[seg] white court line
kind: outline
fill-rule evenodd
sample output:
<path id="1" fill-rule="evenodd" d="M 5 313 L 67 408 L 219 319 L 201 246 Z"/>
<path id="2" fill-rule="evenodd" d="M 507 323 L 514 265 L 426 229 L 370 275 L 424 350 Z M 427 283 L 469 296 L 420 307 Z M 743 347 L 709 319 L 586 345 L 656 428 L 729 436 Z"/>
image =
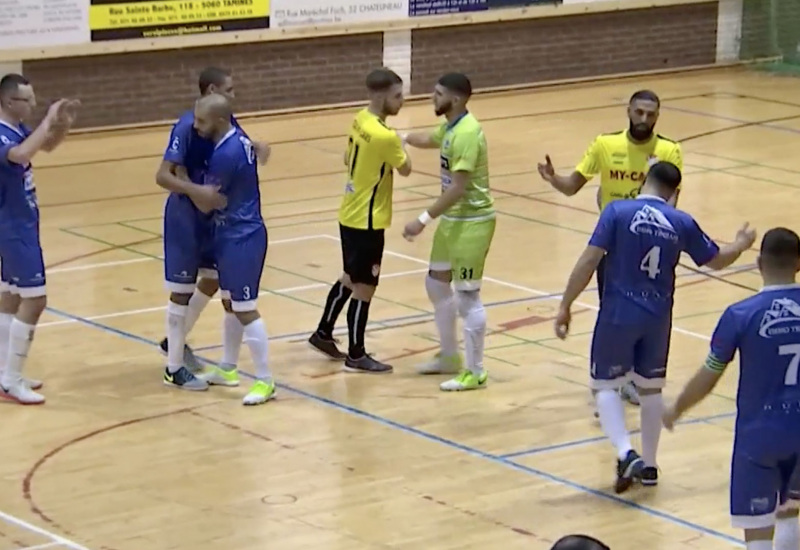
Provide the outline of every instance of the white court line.
<path id="1" fill-rule="evenodd" d="M 123 260 L 89 264 L 84 264 L 75 266 L 47 269 L 46 274 L 71 272 L 118 266 L 157 260 L 160 261 L 164 259 L 160 257 L 143 257 Z M 269 241 L 269 245 L 273 245 L 304 241 L 323 238 L 327 238 L 327 235 L 317 234 Z M 109 252 L 117 249 L 107 250 Z"/>
<path id="2" fill-rule="evenodd" d="M 89 549 L 79 544 L 22 520 L 4 512 L 0 511 L 0 518 L 10 524 L 29 531 L 36 534 L 49 538 L 57 543 L 57 545 L 63 546 L 75 550 L 89 550 Z M 35 548 L 43 548 L 46 546 L 36 546 Z"/>
<path id="3" fill-rule="evenodd" d="M 51 543 L 43 544 L 34 546 L 24 547 L 19 550 L 41 550 L 47 548 L 51 548 L 57 546 L 63 546 L 61 543 L 57 542 L 53 542 Z"/>
<path id="4" fill-rule="evenodd" d="M 490 282 L 503 286 L 526 292 L 540 296 L 547 296 L 552 300 L 561 299 L 561 295 L 557 295 L 553 296 L 551 292 L 547 292 L 521 285 L 485 276 L 483 279 Z M 387 250 L 384 250 L 384 254 L 421 264 L 428 265 L 428 261 L 422 260 L 408 255 Z M 704 335 L 696 332 L 673 326 L 671 330 L 706 341 L 710 341 L 710 337 Z M 575 304 L 592 310 L 599 311 L 599 307 L 585 303 L 576 301 Z M 325 235 L 325 237 L 338 242 L 340 239 L 331 235 Z"/>
<path id="5" fill-rule="evenodd" d="M 81 319 L 93 321 L 119 317 L 128 316 L 165 310 L 167 306 L 157 306 L 153 307 L 121 311 L 85 317 Z M 274 293 L 281 294 L 288 294 L 295 292 L 320 288 L 327 288 L 331 286 L 330 283 L 315 283 L 305 285 L 283 288 L 259 292 L 261 296 Z M 55 326 L 73 324 L 80 322 L 76 319 L 63 319 L 61 320 L 39 323 L 36 328 L 41 328 Z M 417 269 L 383 275 L 382 279 L 396 278 L 413 274 L 427 273 L 427 269 Z M 211 301 L 220 302 L 220 298 L 216 298 Z"/>

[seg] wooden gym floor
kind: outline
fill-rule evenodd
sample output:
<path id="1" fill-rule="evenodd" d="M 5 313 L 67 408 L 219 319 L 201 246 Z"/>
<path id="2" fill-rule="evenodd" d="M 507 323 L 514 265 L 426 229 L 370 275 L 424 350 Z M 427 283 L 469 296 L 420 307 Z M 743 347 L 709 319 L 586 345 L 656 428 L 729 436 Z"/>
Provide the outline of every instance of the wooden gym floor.
<path id="1" fill-rule="evenodd" d="M 728 468 L 735 406 L 736 368 L 674 434 L 663 434 L 660 454 L 661 486 L 616 497 L 611 492 L 613 454 L 593 418 L 587 392 L 587 352 L 597 301 L 593 285 L 581 298 L 571 339 L 563 343 L 553 337 L 551 323 L 559 292 L 597 217 L 593 186 L 570 199 L 556 193 L 536 175 L 536 162 L 548 152 L 561 171 L 571 170 L 594 135 L 626 127 L 625 102 L 634 88 L 651 87 L 664 98 L 658 132 L 684 142 L 686 177 L 681 202 L 714 238 L 725 240 L 747 219 L 762 232 L 775 224 L 794 227 L 800 195 L 800 109 L 798 81 L 744 71 L 715 71 L 473 98 L 472 108 L 488 134 L 498 225 L 483 292 L 491 331 L 485 347 L 491 386 L 483 392 L 442 394 L 436 377 L 416 377 L 412 367 L 436 349 L 435 332 L 423 282 L 432 229 L 414 244 L 403 241 L 400 228 L 438 195 L 436 152 L 413 151 L 415 174 L 396 180 L 395 225 L 388 235 L 383 277 L 371 315 L 368 348 L 395 365 L 395 375 L 380 377 L 345 375 L 307 349 L 303 340 L 316 325 L 328 287 L 341 269 L 336 213 L 343 185 L 341 158 L 351 110 L 243 122 L 250 134 L 273 143 L 273 156 L 263 175 L 263 203 L 271 239 L 260 304 L 272 337 L 272 364 L 281 385 L 276 403 L 245 409 L 239 401 L 247 386 L 195 394 L 162 387 L 163 359 L 153 346 L 163 336 L 165 295 L 162 283 L 161 213 L 164 197 L 152 180 L 168 135 L 166 129 L 73 137 L 56 154 L 36 159 L 51 305 L 37 334 L 27 372 L 46 380 L 47 405 L 35 409 L 2 404 L 1 438 L 0 550 L 27 548 L 131 550 L 372 549 L 546 549 L 563 534 L 586 531 L 608 542 L 614 550 L 693 548 L 715 550 L 742 546 L 727 514 Z M 715 279 L 681 268 L 667 394 L 671 398 L 705 357 L 708 337 L 725 305 L 754 293 L 760 285 L 752 251 Z M 221 307 L 212 302 L 191 336 L 191 343 L 209 360 L 220 356 Z M 391 124 L 399 128 L 424 127 L 436 122 L 429 102 L 409 104 Z M 638 427 L 638 409 L 628 408 L 631 428 Z M 251 369 L 246 348 L 242 367 Z"/>

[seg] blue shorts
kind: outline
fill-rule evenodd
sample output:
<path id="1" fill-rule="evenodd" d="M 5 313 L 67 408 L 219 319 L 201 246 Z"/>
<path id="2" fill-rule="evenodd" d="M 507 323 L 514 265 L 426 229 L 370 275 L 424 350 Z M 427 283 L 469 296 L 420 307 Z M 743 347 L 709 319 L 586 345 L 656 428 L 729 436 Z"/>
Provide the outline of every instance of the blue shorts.
<path id="1" fill-rule="evenodd" d="M 167 200 L 164 213 L 164 262 L 166 286 L 169 291 L 184 294 L 192 294 L 198 277 L 217 279 L 217 269 L 214 254 L 214 226 L 212 218 L 200 212 L 187 197 L 171 194 Z"/>
<path id="2" fill-rule="evenodd" d="M 737 430 L 732 459 L 730 491 L 730 509 L 733 527 L 747 529 L 765 528 L 774 525 L 776 512 L 779 506 L 786 506 L 790 500 L 800 500 L 800 434 L 795 426 L 776 429 L 761 425 L 743 432 Z"/>
<path id="3" fill-rule="evenodd" d="M 38 231 L 33 231 L 14 235 L 6 235 L 0 236 L 0 286 L 0 291 L 13 293 L 25 298 L 41 297 L 46 295 L 46 286 L 45 269 L 42 250 L 40 243 Z"/>
<path id="4" fill-rule="evenodd" d="M 667 363 L 671 336 L 671 319 L 633 325 L 620 325 L 608 323 L 599 318 L 595 326 L 591 349 L 591 388 L 595 390 L 616 389 L 631 379 L 638 387 L 652 389 L 663 388 L 665 384 Z"/>
<path id="5" fill-rule="evenodd" d="M 222 298 L 231 300 L 233 310 L 237 312 L 255 311 L 268 244 L 268 240 L 266 226 L 261 228 L 245 236 L 227 236 L 218 232 L 216 239 L 216 255 L 218 262 L 219 279 Z"/>

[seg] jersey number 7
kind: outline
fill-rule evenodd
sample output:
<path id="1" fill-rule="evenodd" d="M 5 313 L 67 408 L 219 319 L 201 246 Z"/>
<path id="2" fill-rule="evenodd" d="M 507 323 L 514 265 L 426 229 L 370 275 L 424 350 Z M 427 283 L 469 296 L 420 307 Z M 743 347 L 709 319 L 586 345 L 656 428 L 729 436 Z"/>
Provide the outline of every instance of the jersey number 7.
<path id="1" fill-rule="evenodd" d="M 787 368 L 784 383 L 788 386 L 794 386 L 798 384 L 798 370 L 800 366 L 800 344 L 789 344 L 780 346 L 779 345 L 778 352 L 780 356 L 791 355 L 792 357 Z"/>

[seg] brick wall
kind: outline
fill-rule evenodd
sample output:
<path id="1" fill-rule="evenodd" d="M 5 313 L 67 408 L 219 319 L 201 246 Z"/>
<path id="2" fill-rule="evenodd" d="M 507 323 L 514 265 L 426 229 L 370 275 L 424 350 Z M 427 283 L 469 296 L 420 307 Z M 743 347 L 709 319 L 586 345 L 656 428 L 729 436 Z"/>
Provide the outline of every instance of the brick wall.
<path id="1" fill-rule="evenodd" d="M 43 103 L 61 96 L 78 97 L 84 101 L 79 125 L 90 127 L 173 119 L 190 105 L 196 94 L 197 70 L 211 64 L 234 70 L 238 111 L 254 111 L 363 100 L 363 77 L 372 68 L 383 64 L 383 34 L 376 33 L 263 43 L 24 62 L 23 72 L 32 80 Z M 439 74 L 456 69 L 468 73 L 478 88 L 711 63 L 715 61 L 717 13 L 717 0 L 701 4 L 432 29 L 413 30 L 411 63 L 412 93 L 428 93 Z"/>

